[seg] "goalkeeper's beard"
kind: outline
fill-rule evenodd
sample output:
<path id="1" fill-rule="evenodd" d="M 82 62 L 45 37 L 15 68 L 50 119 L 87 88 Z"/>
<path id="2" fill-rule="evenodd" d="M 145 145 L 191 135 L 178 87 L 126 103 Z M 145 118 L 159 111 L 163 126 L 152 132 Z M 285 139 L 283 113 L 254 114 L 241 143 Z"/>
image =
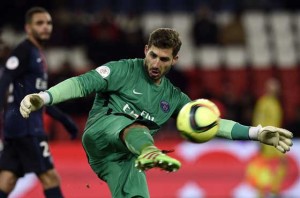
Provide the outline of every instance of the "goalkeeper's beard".
<path id="1" fill-rule="evenodd" d="M 146 70 L 149 77 L 154 80 L 158 80 L 160 79 L 168 73 L 169 73 L 169 72 L 171 69 L 171 67 L 167 68 L 164 72 L 161 72 L 161 69 L 157 68 L 158 69 L 150 68 L 149 63 L 147 60 L 145 60 L 144 65 L 145 70 Z M 157 75 L 152 75 L 152 73 L 160 73 Z"/>

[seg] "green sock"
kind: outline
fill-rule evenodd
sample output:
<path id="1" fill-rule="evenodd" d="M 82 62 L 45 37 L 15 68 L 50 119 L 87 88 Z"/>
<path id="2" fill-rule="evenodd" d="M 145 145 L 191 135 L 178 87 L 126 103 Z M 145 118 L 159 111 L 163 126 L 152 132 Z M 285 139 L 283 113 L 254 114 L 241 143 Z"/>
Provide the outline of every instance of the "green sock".
<path id="1" fill-rule="evenodd" d="M 129 129 L 124 139 L 125 141 L 125 143 L 129 150 L 133 153 L 140 155 L 142 151 L 145 147 L 152 146 L 154 146 L 154 142 L 153 138 L 150 134 L 149 130 L 146 128 L 132 128 L 130 129 Z"/>

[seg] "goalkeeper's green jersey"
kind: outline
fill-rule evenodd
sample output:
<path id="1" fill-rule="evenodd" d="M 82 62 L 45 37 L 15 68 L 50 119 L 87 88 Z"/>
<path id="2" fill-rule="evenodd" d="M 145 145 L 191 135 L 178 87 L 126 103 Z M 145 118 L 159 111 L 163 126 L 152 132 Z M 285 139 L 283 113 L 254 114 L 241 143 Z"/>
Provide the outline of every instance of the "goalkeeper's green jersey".
<path id="1" fill-rule="evenodd" d="M 119 132 L 135 121 L 142 122 L 151 130 L 152 135 L 165 123 L 172 117 L 176 117 L 182 107 L 191 100 L 187 95 L 182 92 L 176 87 L 165 77 L 161 78 L 161 83 L 157 86 L 150 78 L 145 68 L 143 59 L 128 59 L 124 60 L 110 62 L 95 69 L 79 76 L 68 79 L 51 88 L 47 91 L 50 95 L 51 100 L 49 104 L 55 104 L 69 99 L 87 96 L 96 92 L 94 103 L 89 115 L 85 130 L 99 131 L 99 126 L 103 129 L 110 129 L 110 131 Z M 248 132 L 249 127 L 242 127 L 235 122 L 230 120 L 220 119 L 220 127 L 216 136 L 232 139 L 249 139 Z M 105 115 L 118 115 L 116 116 L 107 116 Z"/>
<path id="2" fill-rule="evenodd" d="M 123 60 L 110 62 L 80 76 L 71 78 L 73 84 L 75 84 L 72 88 L 73 90 L 66 90 L 63 96 L 55 97 L 55 90 L 49 91 L 53 97 L 53 103 L 57 103 L 63 100 L 73 98 L 86 96 L 92 93 L 96 92 L 96 96 L 89 117 L 86 128 L 93 124 L 95 121 L 108 114 L 120 114 L 135 119 L 147 121 L 152 124 L 150 128 L 155 131 L 173 116 L 175 117 L 185 103 L 190 102 L 190 98 L 176 87 L 165 77 L 163 77 L 160 84 L 156 85 L 150 78 L 144 65 L 144 59 L 127 59 Z"/>
<path id="3" fill-rule="evenodd" d="M 79 76 L 68 79 L 47 90 L 51 98 L 49 104 L 54 104 L 74 98 L 84 97 L 96 92 L 94 103 L 89 115 L 82 138 L 83 146 L 86 152 L 89 163 L 94 172 L 103 180 L 107 182 L 112 193 L 113 197 L 149 197 L 145 174 L 140 172 L 135 166 L 136 154 L 131 152 L 120 138 L 120 132 L 134 122 L 138 122 L 143 124 L 149 128 L 152 136 L 165 123 L 172 117 L 175 118 L 183 106 L 190 101 L 190 98 L 173 85 L 166 77 L 162 77 L 160 85 L 155 84 L 148 75 L 143 59 L 128 59 L 108 63 Z M 235 122 L 220 119 L 220 127 L 217 135 L 232 139 L 248 139 L 248 127 L 243 127 Z"/>

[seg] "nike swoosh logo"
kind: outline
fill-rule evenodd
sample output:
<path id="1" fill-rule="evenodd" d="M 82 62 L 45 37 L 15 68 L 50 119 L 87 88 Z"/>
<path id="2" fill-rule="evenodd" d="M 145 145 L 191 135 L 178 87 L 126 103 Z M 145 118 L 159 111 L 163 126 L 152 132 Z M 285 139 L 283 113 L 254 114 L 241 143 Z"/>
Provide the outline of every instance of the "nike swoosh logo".
<path id="1" fill-rule="evenodd" d="M 137 95 L 142 95 L 142 93 L 138 92 L 137 92 L 134 88 L 133 93 Z"/>

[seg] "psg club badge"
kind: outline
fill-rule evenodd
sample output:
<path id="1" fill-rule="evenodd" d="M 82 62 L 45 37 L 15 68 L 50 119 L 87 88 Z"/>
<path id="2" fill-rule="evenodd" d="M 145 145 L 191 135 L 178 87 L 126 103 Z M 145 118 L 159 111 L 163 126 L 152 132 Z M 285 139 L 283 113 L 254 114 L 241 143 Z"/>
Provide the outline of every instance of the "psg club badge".
<path id="1" fill-rule="evenodd" d="M 161 101 L 160 106 L 164 113 L 165 111 L 165 113 L 169 112 L 170 108 L 169 103 L 165 101 Z"/>

